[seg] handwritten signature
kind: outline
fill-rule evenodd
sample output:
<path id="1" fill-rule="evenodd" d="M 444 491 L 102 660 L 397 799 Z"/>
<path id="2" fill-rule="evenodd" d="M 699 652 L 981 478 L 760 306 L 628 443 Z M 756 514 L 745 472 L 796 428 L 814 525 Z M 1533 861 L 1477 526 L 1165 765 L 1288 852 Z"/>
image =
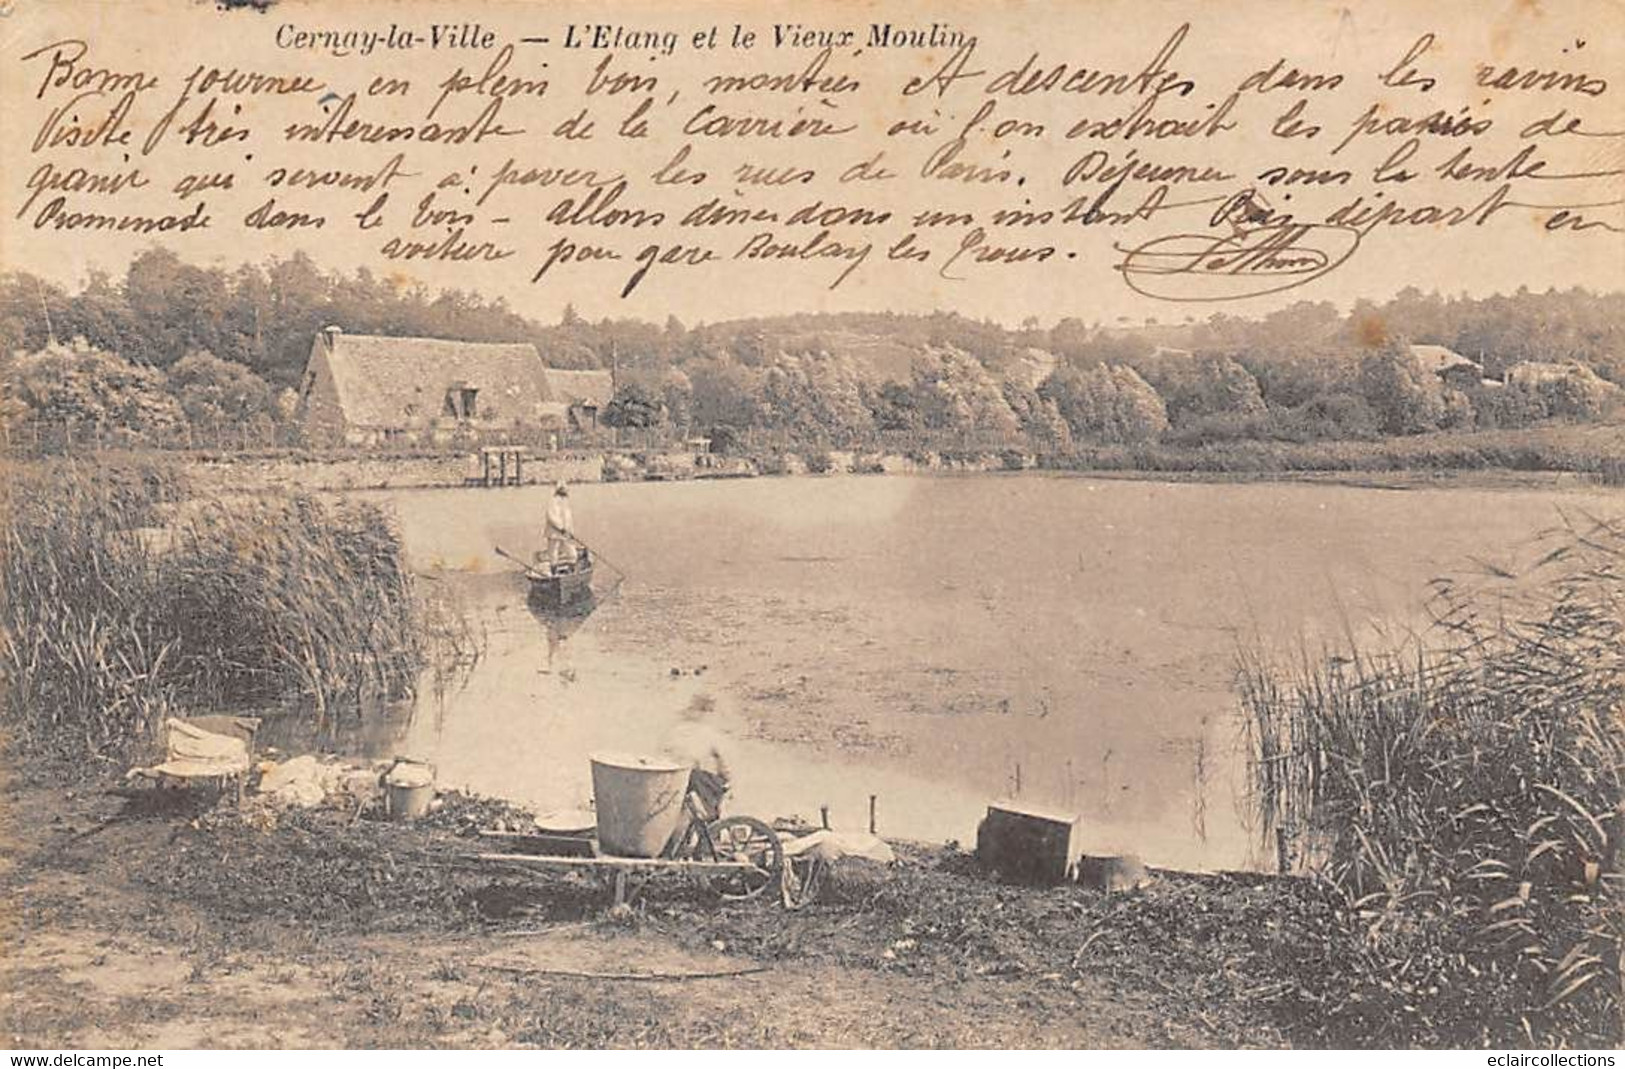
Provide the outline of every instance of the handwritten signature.
<path id="1" fill-rule="evenodd" d="M 1347 261 L 1360 245 L 1361 233 L 1350 227 L 1322 224 L 1282 222 L 1253 228 L 1237 228 L 1228 236 L 1192 233 L 1168 235 L 1131 248 L 1113 246 L 1125 256 L 1116 266 L 1129 287 L 1146 296 L 1174 302 L 1218 302 L 1243 299 L 1288 290 L 1320 278 Z"/>

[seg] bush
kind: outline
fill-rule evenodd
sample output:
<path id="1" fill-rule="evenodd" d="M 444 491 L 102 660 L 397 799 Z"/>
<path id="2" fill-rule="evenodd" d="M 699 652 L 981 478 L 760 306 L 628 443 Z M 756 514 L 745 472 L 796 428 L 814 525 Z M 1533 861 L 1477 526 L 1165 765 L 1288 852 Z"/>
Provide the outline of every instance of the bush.
<path id="1" fill-rule="evenodd" d="M 793 466 L 788 454 L 778 451 L 763 454 L 756 459 L 755 463 L 758 473 L 765 476 L 776 475 L 785 475 L 793 473 Z"/>
<path id="2" fill-rule="evenodd" d="M 1222 355 L 1208 354 L 1194 357 L 1188 356 L 1168 358 L 1144 368 L 1145 376 L 1165 401 L 1170 419 L 1176 426 L 1205 417 L 1225 416 L 1240 417 L 1263 415 L 1265 404 L 1256 378 L 1242 365 Z"/>
<path id="3" fill-rule="evenodd" d="M 1598 418 L 1610 407 L 1620 392 L 1619 387 L 1602 379 L 1585 366 L 1577 363 L 1569 363 L 1562 374 L 1541 380 L 1535 388 L 1549 413 L 1556 417 L 1585 420 Z"/>
<path id="4" fill-rule="evenodd" d="M 711 428 L 707 436 L 710 442 L 710 450 L 713 454 L 724 455 L 735 455 L 740 451 L 742 444 L 742 437 L 738 429 L 730 425 L 720 424 Z"/>
<path id="5" fill-rule="evenodd" d="M 1527 426 L 1548 417 L 1550 413 L 1540 392 L 1515 385 L 1481 387 L 1471 395 L 1477 418 L 1477 426 L 1484 429 L 1506 428 L 1513 429 Z"/>
<path id="6" fill-rule="evenodd" d="M 1277 421 L 1267 413 L 1220 413 L 1211 415 L 1191 417 L 1164 437 L 1167 443 L 1181 445 L 1203 445 L 1251 440 L 1266 440 L 1276 435 Z"/>
<path id="7" fill-rule="evenodd" d="M 1414 356 L 1407 341 L 1397 338 L 1362 359 L 1359 375 L 1361 393 L 1378 417 L 1379 429 L 1384 433 L 1394 435 L 1416 434 L 1440 428 L 1446 416 L 1445 389 L 1439 378 Z"/>
<path id="8" fill-rule="evenodd" d="M 1156 391 L 1132 369 L 1125 366 L 1099 365 L 1086 371 L 1064 366 L 1051 374 L 1039 388 L 1040 398 L 1054 404 L 1076 439 L 1112 444 L 1132 444 L 1153 441 L 1168 428 L 1168 419 L 1163 401 Z"/>
<path id="9" fill-rule="evenodd" d="M 186 355 L 168 370 L 168 384 L 190 423 L 196 428 L 216 431 L 225 426 L 233 426 L 256 417 L 267 418 L 276 408 L 270 387 L 245 366 L 220 359 L 206 352 L 194 352 Z M 259 440 L 266 440 L 262 430 Z"/>
<path id="10" fill-rule="evenodd" d="M 650 389 L 638 382 L 627 382 L 618 388 L 614 397 L 604 410 L 603 421 L 606 426 L 616 428 L 646 429 L 664 425 L 667 416 L 664 400 Z"/>
<path id="11" fill-rule="evenodd" d="M 804 461 L 807 472 L 814 474 L 826 474 L 832 472 L 835 466 L 834 459 L 829 451 L 817 450 L 806 454 Z"/>
<path id="12" fill-rule="evenodd" d="M 996 455 L 986 450 L 970 449 L 945 449 L 936 454 L 938 467 L 950 470 L 991 470 L 998 461 Z"/>
<path id="13" fill-rule="evenodd" d="M 1379 436 L 1378 416 L 1363 396 L 1350 392 L 1331 392 L 1318 395 L 1294 412 L 1304 440 L 1317 439 L 1374 439 Z"/>
<path id="14" fill-rule="evenodd" d="M 1410 652 L 1342 656 L 1284 671 L 1254 654 L 1243 662 L 1242 693 L 1257 811 L 1265 829 L 1281 829 L 1306 863 L 1342 891 L 1367 933 L 1364 956 L 1346 963 L 1349 995 L 1328 1011 L 1330 1028 L 1355 1036 L 1373 1020 L 1388 1021 L 1385 1040 L 1396 1046 L 1445 1045 L 1614 1047 L 1621 1037 L 1620 965 L 1625 946 L 1625 911 L 1621 911 L 1625 780 L 1625 523 L 1599 523 L 1564 534 L 1526 575 L 1440 584 L 1435 645 Z"/>
<path id="15" fill-rule="evenodd" d="M 12 357 L 6 369 L 9 399 L 16 410 L 7 415 L 46 430 L 62 429 L 66 448 L 75 436 L 81 442 L 102 431 L 124 430 L 140 437 L 161 437 L 180 428 L 185 418 L 178 402 L 167 392 L 164 373 L 155 368 L 138 366 L 118 355 L 92 347 L 79 337 L 68 344 L 53 344 L 37 352 Z"/>

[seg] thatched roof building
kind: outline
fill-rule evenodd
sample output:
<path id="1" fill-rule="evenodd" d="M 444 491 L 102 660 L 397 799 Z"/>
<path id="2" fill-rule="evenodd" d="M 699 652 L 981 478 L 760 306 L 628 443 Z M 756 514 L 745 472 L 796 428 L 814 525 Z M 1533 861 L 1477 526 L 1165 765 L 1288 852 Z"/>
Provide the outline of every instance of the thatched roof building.
<path id="1" fill-rule="evenodd" d="M 475 343 L 441 339 L 348 334 L 336 327 L 326 327 L 315 337 L 301 389 L 303 421 L 308 438 L 316 443 L 361 445 L 444 440 L 460 432 L 488 435 L 539 429 L 587 431 L 597 428 L 599 414 L 613 396 L 613 378 L 607 371 L 564 371 L 546 367 L 534 346 L 527 343 Z"/>

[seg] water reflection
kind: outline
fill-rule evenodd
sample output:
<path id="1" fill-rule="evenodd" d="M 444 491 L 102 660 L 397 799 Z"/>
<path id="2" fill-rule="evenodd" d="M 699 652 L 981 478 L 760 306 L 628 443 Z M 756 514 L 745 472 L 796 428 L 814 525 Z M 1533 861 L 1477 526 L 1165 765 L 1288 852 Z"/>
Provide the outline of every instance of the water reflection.
<path id="1" fill-rule="evenodd" d="M 541 629 L 546 644 L 548 669 L 551 670 L 565 641 L 582 627 L 597 608 L 597 598 L 591 590 L 563 607 L 551 606 L 532 586 L 527 595 L 526 607 Z"/>
<path id="2" fill-rule="evenodd" d="M 789 685 L 764 686 L 759 672 L 773 666 L 714 641 L 744 608 L 714 592 L 633 585 L 570 613 L 549 610 L 528 597 L 528 585 L 519 573 L 444 574 L 486 643 L 478 663 L 454 687 L 426 685 L 412 717 L 393 719 L 394 733 L 357 736 L 373 757 L 406 754 L 435 762 L 444 783 L 511 798 L 541 810 L 580 810 L 590 798 L 589 756 L 597 751 L 652 752 L 672 732 L 680 711 L 699 693 L 717 700 L 716 727 L 728 739 L 735 776 L 728 812 L 814 821 L 826 808 L 835 827 L 866 828 L 870 795 L 877 796 L 879 830 L 895 837 L 968 842 L 988 800 L 1007 795 L 1089 811 L 1095 816 L 1093 845 L 1099 849 L 1150 849 L 1159 860 L 1196 864 L 1189 821 L 1142 815 L 1143 796 L 1113 764 L 1126 758 L 1108 748 L 1097 766 L 1077 743 L 1075 716 L 1055 716 L 1045 702 L 1023 707 L 1006 696 L 985 709 L 972 694 L 930 740 L 916 740 L 906 748 L 884 728 L 887 709 L 857 709 L 855 700 L 868 685 L 855 675 L 845 706 L 829 709 L 830 720 L 792 729 L 807 676 L 798 672 Z M 854 622 L 835 613 L 792 611 L 771 598 L 748 612 L 789 647 L 805 625 L 833 633 L 853 631 Z M 947 759 L 920 764 L 913 753 L 948 744 Z M 1240 852 L 1223 843 L 1227 864 L 1239 864 Z M 1064 749 L 1080 754 L 1061 763 L 1048 759 Z M 682 640 L 695 631 L 707 640 L 697 646 Z M 1125 761 L 1144 766 L 1144 758 L 1130 750 Z"/>

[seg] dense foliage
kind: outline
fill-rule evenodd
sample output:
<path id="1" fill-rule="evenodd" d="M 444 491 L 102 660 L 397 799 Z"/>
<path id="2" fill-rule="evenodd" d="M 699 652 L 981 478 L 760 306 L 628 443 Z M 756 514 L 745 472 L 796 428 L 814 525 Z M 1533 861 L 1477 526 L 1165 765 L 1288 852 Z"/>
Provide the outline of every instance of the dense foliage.
<path id="1" fill-rule="evenodd" d="M 1040 452 L 1161 440 L 1196 446 L 1240 440 L 1293 441 L 1356 439 L 1477 428 L 1513 429 L 1551 418 L 1585 421 L 1607 415 L 1625 378 L 1625 295 L 1572 291 L 1455 299 L 1408 289 L 1383 304 L 1363 300 L 1347 315 L 1328 303 L 1301 302 L 1255 321 L 1221 314 L 1176 323 L 1102 324 L 1068 316 L 1046 330 L 1032 320 L 1016 330 L 947 313 L 798 315 L 686 326 L 674 317 L 660 325 L 632 320 L 586 321 L 567 306 L 557 324 L 542 324 L 504 304 L 459 291 L 436 293 L 393 279 L 324 272 L 303 255 L 230 269 L 191 266 L 164 249 L 136 256 L 121 279 L 97 274 L 75 295 L 21 272 L 0 275 L 0 355 L 7 425 L 117 429 L 167 444 L 218 443 L 223 429 L 261 444 L 298 444 L 291 428 L 299 380 L 316 330 L 333 323 L 351 332 L 534 343 L 551 366 L 613 368 L 619 385 L 610 425 L 684 435 L 721 426 L 763 432 L 806 447 L 871 444 L 885 434 L 1024 446 Z M 1412 359 L 1409 343 L 1444 345 L 1479 365 L 1464 377 L 1446 377 Z M 1532 362 L 1541 374 L 1516 378 Z"/>

